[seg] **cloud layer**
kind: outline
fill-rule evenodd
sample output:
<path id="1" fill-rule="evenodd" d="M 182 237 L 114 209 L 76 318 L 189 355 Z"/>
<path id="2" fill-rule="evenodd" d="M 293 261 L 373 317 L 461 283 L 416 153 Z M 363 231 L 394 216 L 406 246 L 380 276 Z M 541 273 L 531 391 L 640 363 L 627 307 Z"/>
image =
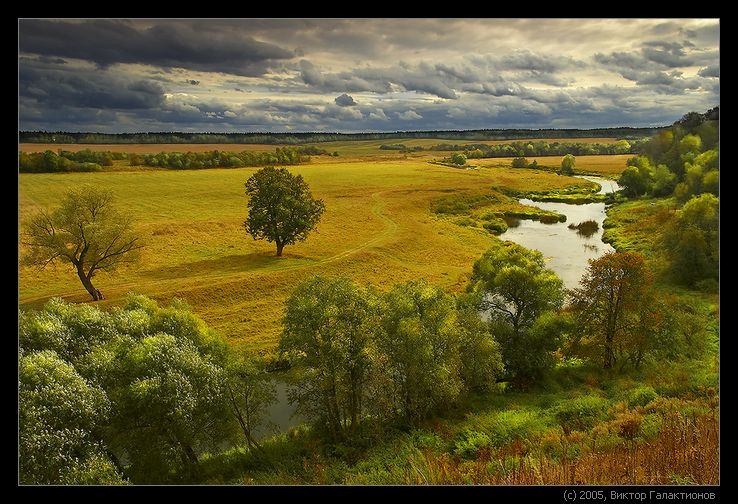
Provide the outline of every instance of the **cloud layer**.
<path id="1" fill-rule="evenodd" d="M 436 129 L 640 126 L 669 123 L 691 110 L 702 111 L 719 103 L 719 24 L 717 20 L 565 20 L 457 20 L 453 19 L 351 20 L 26 20 L 19 20 L 19 128 L 26 129 L 93 131 L 376 131 Z"/>

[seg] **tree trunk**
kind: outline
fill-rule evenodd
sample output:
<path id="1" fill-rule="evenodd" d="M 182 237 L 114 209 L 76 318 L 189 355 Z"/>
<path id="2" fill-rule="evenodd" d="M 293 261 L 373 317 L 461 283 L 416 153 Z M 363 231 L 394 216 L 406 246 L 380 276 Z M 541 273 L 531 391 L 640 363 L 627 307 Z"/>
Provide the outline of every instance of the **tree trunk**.
<path id="1" fill-rule="evenodd" d="M 611 334 L 606 334 L 605 342 L 604 355 L 604 369 L 610 369 L 614 362 L 613 341 L 615 337 Z"/>
<path id="2" fill-rule="evenodd" d="M 92 297 L 94 301 L 102 300 L 104 297 L 100 291 L 94 287 L 91 281 L 91 275 L 86 275 L 81 264 L 77 264 L 77 270 L 78 276 L 86 290 Z"/>
<path id="3" fill-rule="evenodd" d="M 280 242 L 276 242 L 277 248 L 276 256 L 282 256 L 282 252 L 283 250 L 284 244 Z"/>
<path id="4" fill-rule="evenodd" d="M 197 455 L 189 444 L 184 442 L 180 442 L 181 447 L 189 463 L 196 467 L 199 461 Z"/>

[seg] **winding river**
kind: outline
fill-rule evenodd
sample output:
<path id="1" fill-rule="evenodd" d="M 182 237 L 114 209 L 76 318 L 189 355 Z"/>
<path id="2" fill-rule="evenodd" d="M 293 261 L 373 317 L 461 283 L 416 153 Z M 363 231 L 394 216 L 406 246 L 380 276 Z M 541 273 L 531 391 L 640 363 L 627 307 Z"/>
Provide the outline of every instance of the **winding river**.
<path id="1" fill-rule="evenodd" d="M 515 242 L 527 248 L 536 249 L 542 252 L 548 264 L 562 279 L 567 288 L 575 288 L 588 265 L 588 259 L 596 258 L 615 249 L 601 241 L 603 231 L 602 224 L 606 216 L 604 203 L 577 204 L 538 202 L 523 198 L 519 201 L 523 204 L 533 206 L 567 215 L 567 221 L 563 223 L 546 224 L 531 220 L 519 220 L 504 233 L 500 235 L 501 239 Z M 303 423 L 303 419 L 294 416 L 295 407 L 289 404 L 287 397 L 288 383 L 279 378 L 274 378 L 277 395 L 276 400 L 268 409 L 266 416 L 270 421 L 256 430 L 255 435 L 256 439 L 262 439 Z M 613 181 L 597 177 L 582 176 L 580 177 L 597 183 L 601 186 L 600 194 L 605 194 L 620 190 L 618 184 Z M 570 223 L 576 224 L 590 220 L 597 222 L 599 228 L 589 236 L 567 227 Z"/>
<path id="2" fill-rule="evenodd" d="M 531 220 L 520 220 L 511 225 L 506 232 L 499 235 L 500 239 L 513 241 L 527 248 L 539 250 L 543 254 L 548 266 L 558 274 L 568 289 L 576 287 L 588 265 L 588 260 L 598 257 L 614 250 L 610 245 L 602 242 L 603 222 L 606 216 L 604 203 L 572 204 L 567 203 L 537 202 L 524 198 L 518 201 L 523 204 L 557 212 L 566 215 L 567 221 L 563 223 L 546 224 Z M 620 189 L 617 183 L 611 180 L 588 176 L 578 176 L 597 183 L 602 187 L 598 194 L 612 193 Z M 577 224 L 589 220 L 597 222 L 599 228 L 588 236 L 575 229 L 567 228 L 571 224 Z"/>

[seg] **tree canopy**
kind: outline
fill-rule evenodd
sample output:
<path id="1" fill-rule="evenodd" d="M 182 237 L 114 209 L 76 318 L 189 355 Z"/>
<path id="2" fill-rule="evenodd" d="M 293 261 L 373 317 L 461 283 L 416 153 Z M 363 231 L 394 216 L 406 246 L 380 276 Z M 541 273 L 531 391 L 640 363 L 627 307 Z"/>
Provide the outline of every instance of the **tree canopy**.
<path id="1" fill-rule="evenodd" d="M 665 230 L 663 241 L 663 245 L 671 261 L 670 270 L 673 277 L 679 282 L 692 287 L 699 281 L 710 279 L 714 282 L 718 281 L 719 271 L 719 199 L 712 194 L 706 193 L 689 200 L 678 212 L 676 218 Z"/>
<path id="2" fill-rule="evenodd" d="M 562 160 L 561 165 L 560 173 L 564 175 L 571 175 L 574 173 L 574 169 L 576 162 L 575 156 L 571 154 L 566 154 Z"/>
<path id="3" fill-rule="evenodd" d="M 297 360 L 307 371 L 304 378 L 293 396 L 307 415 L 322 420 L 328 428 L 335 439 L 346 430 L 355 430 L 362 416 L 365 387 L 370 367 L 368 348 L 371 339 L 378 330 L 379 300 L 373 290 L 360 287 L 347 278 L 329 279 L 317 276 L 299 283 L 287 301 L 280 347 L 281 351 L 297 353 Z"/>
<path id="4" fill-rule="evenodd" d="M 325 206 L 322 200 L 313 198 L 308 186 L 301 175 L 294 175 L 284 168 L 265 167 L 254 174 L 246 182 L 246 193 L 249 197 L 247 218 L 244 224 L 246 230 L 255 239 L 265 239 L 276 244 L 276 255 L 281 257 L 284 246 L 294 244 L 299 241 L 304 241 L 317 224 L 325 210 Z"/>
<path id="5" fill-rule="evenodd" d="M 477 308 L 487 313 L 493 324 L 493 333 L 501 345 L 507 376 L 519 386 L 525 386 L 539 378 L 542 372 L 553 364 L 551 352 L 558 347 L 559 339 L 566 327 L 566 322 L 554 314 L 563 305 L 563 283 L 552 270 L 547 269 L 541 252 L 529 250 L 515 243 L 507 241 L 493 246 L 475 262 L 467 291 L 475 301 Z"/>
<path id="6" fill-rule="evenodd" d="M 657 317 L 651 311 L 653 297 L 650 291 L 652 276 L 640 254 L 631 252 L 611 252 L 591 261 L 588 268 L 580 282 L 580 287 L 570 291 L 572 310 L 578 331 L 581 336 L 580 343 L 602 359 L 603 367 L 607 369 L 613 367 L 620 358 L 627 355 L 639 341 L 647 329 L 647 325 Z"/>
<path id="7" fill-rule="evenodd" d="M 20 461 L 21 481 L 32 483 L 118 483 L 128 479 L 135 483 L 162 483 L 177 477 L 190 477 L 198 470 L 198 454 L 224 440 L 235 440 L 238 427 L 228 396 L 228 387 L 239 383 L 229 375 L 232 357 L 228 346 L 222 338 L 211 330 L 179 300 L 164 309 L 144 296 L 130 296 L 124 307 L 105 312 L 89 305 L 73 305 L 57 299 L 49 301 L 43 310 L 19 313 Z M 268 400 L 247 405 L 254 426 Z M 240 393 L 236 399 L 242 412 L 246 406 Z"/>
<path id="8" fill-rule="evenodd" d="M 134 262 L 142 245 L 141 237 L 134 231 L 132 218 L 117 209 L 111 191 L 87 185 L 67 191 L 60 206 L 52 211 L 43 211 L 35 215 L 26 223 L 22 240 L 28 251 L 23 260 L 28 264 L 42 267 L 55 262 L 69 263 L 74 267 L 81 282 L 94 301 L 104 299 L 102 293 L 93 285 L 92 280 L 98 271 L 112 271 L 122 264 Z"/>

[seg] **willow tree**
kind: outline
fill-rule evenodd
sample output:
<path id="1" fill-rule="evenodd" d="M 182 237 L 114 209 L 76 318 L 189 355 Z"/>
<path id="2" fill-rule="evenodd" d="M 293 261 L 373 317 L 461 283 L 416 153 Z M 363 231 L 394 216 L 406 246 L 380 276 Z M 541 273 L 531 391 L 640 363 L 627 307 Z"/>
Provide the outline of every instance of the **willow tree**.
<path id="1" fill-rule="evenodd" d="M 492 324 L 492 331 L 501 348 L 508 380 L 523 389 L 540 378 L 555 363 L 553 354 L 567 330 L 567 321 L 558 314 L 564 300 L 563 283 L 552 270 L 547 268 L 543 256 L 539 251 L 529 250 L 512 242 L 497 242 L 474 263 L 472 275 L 467 290 L 476 302 L 477 308 L 485 313 Z"/>
<path id="2" fill-rule="evenodd" d="M 111 191 L 91 186 L 84 186 L 67 191 L 60 206 L 52 211 L 42 211 L 31 218 L 25 225 L 22 243 L 29 249 L 23 260 L 27 265 L 35 265 L 41 268 L 56 262 L 69 263 L 74 267 L 82 284 L 95 301 L 105 298 L 93 284 L 92 280 L 98 271 L 111 271 L 124 263 L 134 262 L 137 258 L 137 253 L 142 246 L 140 238 L 134 231 L 131 217 L 121 212 L 115 207 Z"/>

